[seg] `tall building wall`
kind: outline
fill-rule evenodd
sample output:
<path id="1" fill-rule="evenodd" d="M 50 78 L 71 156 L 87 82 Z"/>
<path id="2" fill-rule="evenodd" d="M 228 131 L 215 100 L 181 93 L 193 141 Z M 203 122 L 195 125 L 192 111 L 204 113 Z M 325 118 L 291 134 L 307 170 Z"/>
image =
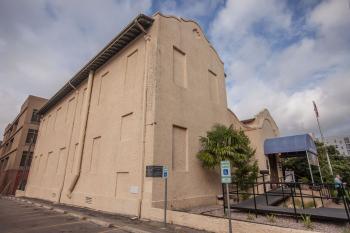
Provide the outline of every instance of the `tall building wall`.
<path id="1" fill-rule="evenodd" d="M 169 208 L 180 209 L 216 202 L 216 195 L 221 193 L 219 172 L 203 169 L 196 155 L 200 149 L 199 136 L 205 136 L 207 131 L 216 123 L 228 125 L 233 122 L 227 108 L 224 67 L 222 62 L 206 38 L 199 26 L 195 22 L 157 14 L 153 16 L 154 22 L 145 34 L 140 35 L 95 71 L 92 79 L 91 98 L 89 102 L 90 81 L 85 81 L 67 94 L 45 112 L 41 120 L 40 132 L 25 196 L 33 197 L 112 212 L 142 216 L 143 209 L 163 206 L 163 196 L 164 182 L 159 178 L 145 177 L 145 166 L 150 165 L 167 165 L 169 169 Z M 85 109 L 90 102 L 85 134 L 81 134 L 84 130 Z M 238 127 L 244 127 L 237 119 L 233 123 Z M 81 155 L 81 173 L 78 173 L 80 155 Z M 81 141 L 84 137 L 82 154 L 80 153 Z M 75 174 L 80 174 L 74 186 Z"/>
<path id="2" fill-rule="evenodd" d="M 335 136 L 331 137 L 325 137 L 325 143 L 328 145 L 333 145 L 338 150 L 341 155 L 346 156 L 350 156 L 350 136 Z"/>
<path id="3" fill-rule="evenodd" d="M 142 116 L 142 101 L 145 49 L 143 37 L 139 37 L 123 51 L 94 73 L 91 96 L 81 167 L 81 173 L 71 198 L 67 196 L 69 187 L 75 174 L 74 169 L 78 160 L 79 131 L 82 126 L 83 105 L 87 94 L 87 82 L 80 85 L 77 90 L 64 97 L 59 103 L 43 116 L 38 140 L 39 144 L 35 152 L 29 184 L 26 195 L 71 204 L 110 211 L 136 215 L 140 198 L 141 174 L 140 167 Z"/>
<path id="4" fill-rule="evenodd" d="M 196 155 L 200 149 L 199 136 L 205 136 L 207 131 L 216 123 L 227 124 L 227 107 L 224 69 L 223 64 L 218 56 L 207 40 L 198 24 L 192 21 L 186 21 L 182 19 L 157 15 L 156 19 L 159 25 L 158 44 L 159 55 L 157 61 L 159 72 L 157 79 L 157 90 L 155 112 L 155 129 L 154 164 L 161 164 L 169 166 L 169 207 L 177 209 L 185 208 L 206 203 L 215 203 L 217 194 L 221 191 L 218 172 L 203 169 Z M 163 206 L 163 181 L 154 179 L 153 184 L 153 206 Z"/>

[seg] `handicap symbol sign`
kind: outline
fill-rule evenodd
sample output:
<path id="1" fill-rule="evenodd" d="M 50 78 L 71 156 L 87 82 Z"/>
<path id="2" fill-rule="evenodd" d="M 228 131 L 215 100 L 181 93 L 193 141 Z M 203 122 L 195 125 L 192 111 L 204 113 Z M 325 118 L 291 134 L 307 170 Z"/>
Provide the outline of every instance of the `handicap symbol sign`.
<path id="1" fill-rule="evenodd" d="M 227 176 L 228 174 L 229 176 L 229 173 L 228 169 L 223 169 L 223 175 Z"/>
<path id="2" fill-rule="evenodd" d="M 230 161 L 221 161 L 221 183 L 231 183 L 232 179 L 231 176 L 231 172 Z"/>

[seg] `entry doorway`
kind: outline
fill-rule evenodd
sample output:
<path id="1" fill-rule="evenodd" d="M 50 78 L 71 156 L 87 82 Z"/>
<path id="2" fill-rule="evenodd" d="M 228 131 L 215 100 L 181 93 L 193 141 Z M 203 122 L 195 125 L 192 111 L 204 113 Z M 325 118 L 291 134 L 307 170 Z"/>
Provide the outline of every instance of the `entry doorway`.
<path id="1" fill-rule="evenodd" d="M 277 160 L 277 155 L 273 154 L 269 155 L 268 156 L 270 168 L 270 181 L 273 183 L 275 183 L 279 182 L 279 176 Z"/>

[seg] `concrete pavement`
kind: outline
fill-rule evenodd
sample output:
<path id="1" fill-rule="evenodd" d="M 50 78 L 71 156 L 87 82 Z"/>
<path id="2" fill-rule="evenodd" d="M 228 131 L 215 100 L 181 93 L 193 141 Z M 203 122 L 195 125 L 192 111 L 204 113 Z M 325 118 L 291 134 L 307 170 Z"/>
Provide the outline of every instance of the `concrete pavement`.
<path id="1" fill-rule="evenodd" d="M 0 233 L 49 233 L 58 232 L 62 233 L 67 232 L 101 233 L 104 232 L 127 232 L 119 229 L 103 227 L 93 223 L 62 213 L 60 213 L 24 203 L 15 202 L 14 200 L 0 199 Z"/>
<path id="2" fill-rule="evenodd" d="M 49 202 L 38 200 L 23 199 L 4 197 L 0 197 L 0 233 L 53 233 L 57 232 L 62 233 L 110 233 L 120 233 L 127 232 L 138 233 L 173 232 L 200 233 L 205 232 L 179 226 L 169 225 L 165 228 L 162 223 L 150 221 L 142 221 L 125 216 L 104 213 L 75 207 L 60 205 L 55 205 Z"/>

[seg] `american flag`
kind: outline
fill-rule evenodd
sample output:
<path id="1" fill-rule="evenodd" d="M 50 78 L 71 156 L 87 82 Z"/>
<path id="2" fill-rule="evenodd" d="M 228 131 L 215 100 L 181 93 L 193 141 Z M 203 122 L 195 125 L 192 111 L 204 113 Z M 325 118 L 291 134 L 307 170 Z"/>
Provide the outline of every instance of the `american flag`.
<path id="1" fill-rule="evenodd" d="M 313 102 L 314 109 L 317 119 L 319 116 L 319 114 L 317 106 L 314 100 Z"/>

